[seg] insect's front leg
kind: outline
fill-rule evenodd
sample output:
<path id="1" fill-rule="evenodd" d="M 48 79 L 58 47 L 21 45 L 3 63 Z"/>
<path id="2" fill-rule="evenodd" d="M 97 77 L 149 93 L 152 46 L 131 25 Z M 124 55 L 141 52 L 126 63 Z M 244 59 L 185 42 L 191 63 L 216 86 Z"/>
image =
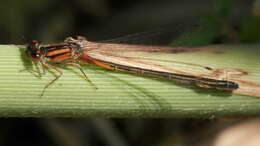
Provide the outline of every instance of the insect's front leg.
<path id="1" fill-rule="evenodd" d="M 46 69 L 44 68 L 46 68 L 43 64 L 45 63 L 42 61 L 38 61 L 40 62 L 34 63 L 34 66 L 38 65 L 39 63 L 41 68 L 39 69 L 37 66 L 37 70 L 36 70 L 32 68 L 27 68 L 19 70 L 19 72 L 28 71 L 29 72 L 38 74 L 38 77 L 42 77 L 41 76 L 46 74 Z"/>

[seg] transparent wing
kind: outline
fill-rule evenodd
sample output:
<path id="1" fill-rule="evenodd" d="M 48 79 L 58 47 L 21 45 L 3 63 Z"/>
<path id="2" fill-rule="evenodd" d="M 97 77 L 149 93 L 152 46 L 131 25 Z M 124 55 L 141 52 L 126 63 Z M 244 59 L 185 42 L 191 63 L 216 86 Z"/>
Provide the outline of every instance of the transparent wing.
<path id="1" fill-rule="evenodd" d="M 181 38 L 187 40 L 189 39 L 189 36 L 193 36 L 191 34 L 200 28 L 200 25 L 194 24 L 167 24 L 162 26 L 161 26 L 147 31 L 135 33 L 133 34 L 116 37 L 115 39 L 111 39 L 102 41 L 97 41 L 100 43 L 110 43 L 123 44 L 148 45 L 167 45 L 174 42 L 175 39 L 176 41 L 179 37 L 183 37 Z M 183 36 L 185 33 L 185 39 Z"/>
<path id="2" fill-rule="evenodd" d="M 87 48 L 85 53 L 89 55 L 92 58 L 104 61 L 127 66 L 159 71 L 175 73 L 179 73 L 199 76 L 200 75 L 209 74 L 215 71 L 211 67 L 202 64 L 198 64 L 191 59 L 187 60 L 183 60 L 183 57 L 179 57 L 183 54 L 190 54 L 202 52 L 203 48 L 193 48 L 171 47 L 151 46 L 133 45 L 115 44 L 99 43 L 95 43 L 91 46 L 89 41 L 87 46 L 91 48 L 91 50 Z M 97 48 L 93 49 L 93 47 L 94 46 Z M 195 59 L 197 58 L 192 57 Z"/>

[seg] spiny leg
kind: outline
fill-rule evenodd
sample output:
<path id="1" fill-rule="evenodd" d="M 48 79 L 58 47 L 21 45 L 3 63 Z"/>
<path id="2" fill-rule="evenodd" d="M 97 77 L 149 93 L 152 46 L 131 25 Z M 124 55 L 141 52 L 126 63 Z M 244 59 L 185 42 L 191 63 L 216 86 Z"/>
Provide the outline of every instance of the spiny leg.
<path id="1" fill-rule="evenodd" d="M 46 68 L 44 67 L 52 69 L 59 73 L 59 75 L 57 76 L 47 84 L 45 86 L 42 91 L 40 95 L 40 97 L 42 97 L 46 89 L 52 84 L 60 78 L 63 74 L 63 72 L 54 66 L 49 64 L 46 64 L 42 63 L 43 68 Z"/>
<path id="2" fill-rule="evenodd" d="M 21 72 L 26 71 L 34 73 L 36 73 L 40 76 L 37 77 L 41 77 L 41 76 L 46 74 L 45 66 L 42 64 L 45 64 L 41 61 L 40 60 L 41 68 L 42 68 L 42 72 L 41 73 L 40 69 L 36 70 L 27 68 L 20 70 L 19 71 Z"/>
<path id="3" fill-rule="evenodd" d="M 22 69 L 18 71 L 21 72 L 25 72 L 23 71 L 31 72 L 33 75 L 34 73 L 34 77 L 35 76 L 40 77 L 44 74 L 41 72 L 36 70 L 30 69 Z M 35 75 L 34 72 L 35 73 L 39 75 Z"/>
<path id="4" fill-rule="evenodd" d="M 86 81 L 90 83 L 95 89 L 98 89 L 96 85 L 88 78 L 83 69 L 78 63 L 72 62 L 70 63 L 63 63 L 69 66 L 74 66 L 75 68 L 75 66 L 79 68 L 81 72 L 84 76 Z"/>

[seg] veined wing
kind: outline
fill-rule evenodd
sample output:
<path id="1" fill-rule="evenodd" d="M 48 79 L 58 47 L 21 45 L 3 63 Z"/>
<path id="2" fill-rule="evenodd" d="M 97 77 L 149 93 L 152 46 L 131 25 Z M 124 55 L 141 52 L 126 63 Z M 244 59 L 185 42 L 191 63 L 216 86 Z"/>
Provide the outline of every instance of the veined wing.
<path id="1" fill-rule="evenodd" d="M 180 41 L 184 41 L 191 40 L 193 36 L 192 34 L 201 30 L 201 26 L 197 24 L 183 23 L 176 23 L 172 22 L 172 23 L 161 25 L 146 31 L 120 36 L 118 38 L 118 36 L 113 39 L 98 41 L 98 43 L 113 43 L 118 44 L 145 45 L 161 45 L 170 44 L 176 41 L 180 38 L 183 39 Z"/>
<path id="2" fill-rule="evenodd" d="M 92 63 L 105 68 L 115 70 L 119 70 L 141 74 L 154 76 L 171 80 L 174 80 L 194 85 L 205 88 L 212 88 L 222 90 L 231 90 L 239 88 L 236 83 L 225 80 L 220 79 L 216 79 L 216 77 L 211 76 L 212 71 L 204 68 L 204 71 L 202 71 L 202 66 L 195 65 L 189 64 L 184 64 L 182 67 L 178 66 L 176 62 L 169 60 L 162 60 L 158 57 L 163 55 L 171 54 L 179 52 L 186 52 L 188 49 L 180 48 L 163 47 L 153 46 L 148 46 L 126 45 L 113 44 L 99 43 L 94 43 L 86 41 L 84 45 L 83 43 L 85 53 L 83 53 L 82 60 L 87 59 L 86 63 L 87 62 Z M 200 68 L 194 71 L 194 67 Z M 150 55 L 153 57 L 149 59 Z M 155 57 L 157 59 L 151 59 Z M 205 70 L 208 72 L 206 74 Z"/>
<path id="3" fill-rule="evenodd" d="M 199 51 L 199 48 L 192 48 L 172 47 L 152 46 L 132 45 L 118 44 L 96 43 L 86 41 L 84 44 L 85 48 L 85 54 L 88 54 L 90 57 L 109 62 L 114 63 L 122 64 L 123 65 L 141 68 L 166 72 L 179 73 L 191 75 L 196 75 L 198 76 L 204 74 L 208 74 L 212 73 L 212 68 L 204 66 L 192 62 L 188 63 L 185 63 L 182 61 L 175 60 L 178 54 L 190 52 Z"/>

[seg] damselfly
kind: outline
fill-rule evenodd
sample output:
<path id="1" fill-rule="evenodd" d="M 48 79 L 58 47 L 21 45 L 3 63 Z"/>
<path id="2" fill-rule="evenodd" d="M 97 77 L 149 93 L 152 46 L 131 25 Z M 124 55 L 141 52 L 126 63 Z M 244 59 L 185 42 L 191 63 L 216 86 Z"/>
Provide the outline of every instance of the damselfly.
<path id="1" fill-rule="evenodd" d="M 62 64 L 70 66 L 74 66 L 78 67 L 86 79 L 93 87 L 97 88 L 86 75 L 79 62 L 89 63 L 109 70 L 115 70 L 128 72 L 137 74 L 142 75 L 146 75 L 175 81 L 208 89 L 213 89 L 225 91 L 230 91 L 238 89 L 239 85 L 237 83 L 223 79 L 217 79 L 201 75 L 198 75 L 177 70 L 173 67 L 160 64 L 159 61 L 152 61 L 138 57 L 138 53 L 142 52 L 149 53 L 172 52 L 176 52 L 181 51 L 170 47 L 147 46 L 129 45 L 120 44 L 98 43 L 88 41 L 83 37 L 79 37 L 75 39 L 69 36 L 63 43 L 46 45 L 40 45 L 37 41 L 33 40 L 27 47 L 26 54 L 30 56 L 32 60 L 40 63 L 42 67 L 42 73 L 45 73 L 46 68 L 52 69 L 60 74 L 47 84 L 44 88 L 41 95 L 42 96 L 47 88 L 62 76 L 63 72 L 54 65 L 57 64 Z M 134 57 L 129 57 L 123 54 L 126 54 L 130 52 L 136 52 Z M 208 67 L 203 67 L 209 70 L 211 69 Z"/>

